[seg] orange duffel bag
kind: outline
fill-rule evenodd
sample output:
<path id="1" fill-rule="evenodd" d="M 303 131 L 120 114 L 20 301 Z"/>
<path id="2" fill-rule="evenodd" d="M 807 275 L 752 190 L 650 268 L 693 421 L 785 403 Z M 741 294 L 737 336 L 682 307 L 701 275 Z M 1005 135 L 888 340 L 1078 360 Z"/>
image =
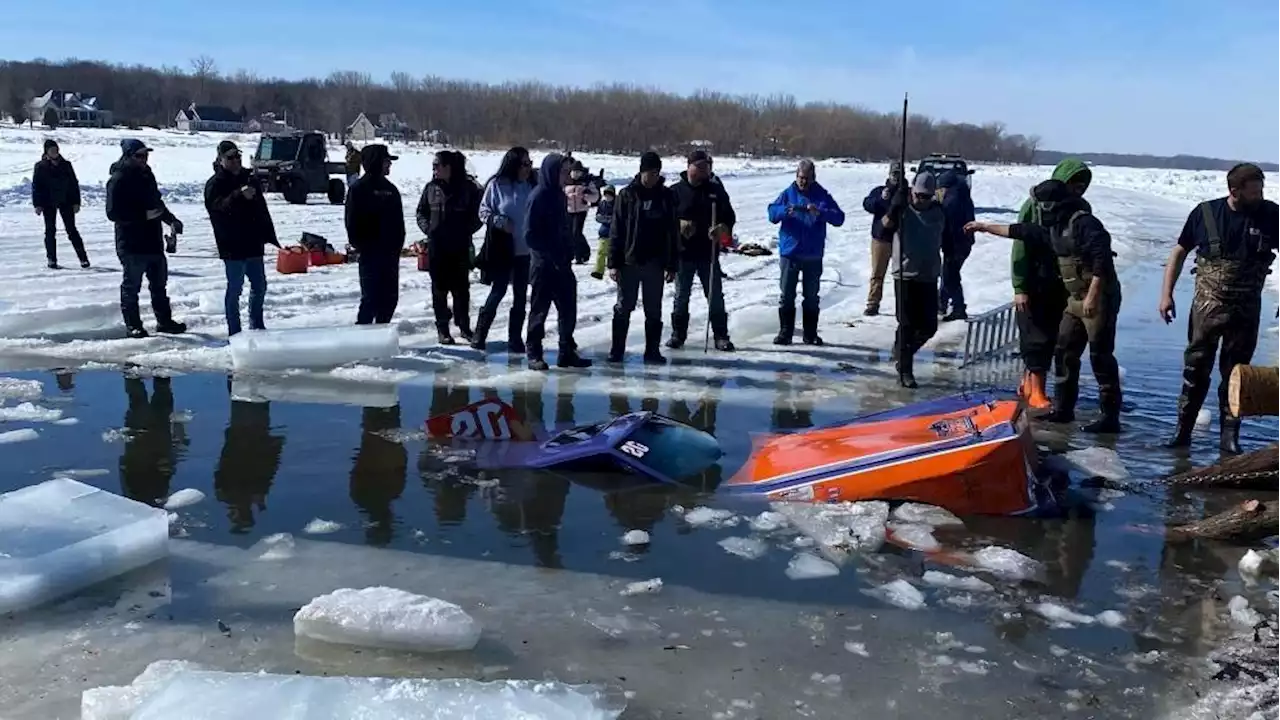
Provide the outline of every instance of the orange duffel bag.
<path id="1" fill-rule="evenodd" d="M 289 246 L 278 250 L 276 268 L 278 273 L 285 274 L 307 273 L 310 263 L 310 253 L 305 249 L 299 246 Z"/>

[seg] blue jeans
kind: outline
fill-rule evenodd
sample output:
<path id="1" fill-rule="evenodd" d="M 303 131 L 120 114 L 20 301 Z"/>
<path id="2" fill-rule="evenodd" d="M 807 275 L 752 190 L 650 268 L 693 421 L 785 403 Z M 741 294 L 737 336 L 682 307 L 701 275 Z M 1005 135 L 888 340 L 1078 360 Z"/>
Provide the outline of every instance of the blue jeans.
<path id="1" fill-rule="evenodd" d="M 229 335 L 235 335 L 241 331 L 240 311 L 240 299 L 246 275 L 250 284 L 249 317 L 251 329 L 265 329 L 263 316 L 266 290 L 266 279 L 263 257 L 257 257 L 240 260 L 224 260 L 227 285 L 224 301 L 224 308 Z"/>
<path id="2" fill-rule="evenodd" d="M 795 308 L 797 283 L 801 285 L 802 297 L 802 308 L 804 313 L 816 313 L 819 309 L 819 300 L 820 280 L 823 269 L 822 258 L 802 258 L 780 257 L 780 285 L 781 293 L 780 308 Z"/>

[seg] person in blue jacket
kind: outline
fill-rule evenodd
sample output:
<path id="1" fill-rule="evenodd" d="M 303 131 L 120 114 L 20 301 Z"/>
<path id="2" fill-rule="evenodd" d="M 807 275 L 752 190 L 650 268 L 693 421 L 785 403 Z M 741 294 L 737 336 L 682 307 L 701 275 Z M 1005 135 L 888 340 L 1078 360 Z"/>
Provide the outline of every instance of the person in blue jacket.
<path id="1" fill-rule="evenodd" d="M 883 294 L 883 288 L 892 253 L 893 233 L 885 231 L 882 220 L 890 208 L 890 202 L 903 179 L 903 164 L 894 160 L 890 166 L 889 175 L 884 184 L 874 187 L 863 201 L 863 209 L 872 215 L 871 232 L 871 270 L 866 307 L 863 314 L 867 316 L 878 316 Z"/>
<path id="2" fill-rule="evenodd" d="M 790 345 L 793 337 L 796 311 L 795 304 L 797 282 L 801 284 L 803 298 L 802 302 L 803 342 L 809 345 L 823 345 L 817 333 L 819 314 L 819 286 L 828 224 L 838 228 L 845 222 L 845 214 L 831 196 L 816 180 L 816 170 L 812 161 L 805 159 L 798 164 L 795 181 L 768 206 L 768 216 L 771 223 L 780 224 L 779 241 L 781 298 L 778 312 L 780 329 L 773 343 L 779 345 Z"/>
<path id="3" fill-rule="evenodd" d="M 569 179 L 570 166 L 565 157 L 556 152 L 546 156 L 541 163 L 537 185 L 530 194 L 527 220 L 522 227 L 531 256 L 530 269 L 531 296 L 526 345 L 526 352 L 530 369 L 545 370 L 549 367 L 543 356 L 543 341 L 548 313 L 553 303 L 557 310 L 559 342 L 558 366 L 564 368 L 588 368 L 592 363 L 578 354 L 573 337 L 576 322 L 577 300 L 577 280 L 572 268 L 575 256 L 575 240 L 567 208 L 567 200 L 564 188 Z"/>
<path id="4" fill-rule="evenodd" d="M 974 236 L 964 231 L 965 224 L 975 220 L 975 210 L 969 187 L 961 175 L 953 171 L 946 171 L 939 177 L 938 186 L 942 193 L 941 204 L 945 217 L 945 225 L 942 240 L 943 263 L 939 295 L 938 312 L 943 315 L 943 322 L 967 319 L 967 312 L 961 280 L 961 270 L 973 247 Z"/>

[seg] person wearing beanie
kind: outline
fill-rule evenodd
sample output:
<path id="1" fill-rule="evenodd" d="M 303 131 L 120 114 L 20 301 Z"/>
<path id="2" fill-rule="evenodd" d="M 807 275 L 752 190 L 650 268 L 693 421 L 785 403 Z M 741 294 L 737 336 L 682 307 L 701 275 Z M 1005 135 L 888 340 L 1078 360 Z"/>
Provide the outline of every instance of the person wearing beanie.
<path id="1" fill-rule="evenodd" d="M 984 232 L 1023 241 L 1025 245 L 1049 246 L 1054 253 L 1067 302 L 1058 331 L 1054 354 L 1055 382 L 1052 410 L 1044 419 L 1056 423 L 1074 422 L 1082 357 L 1087 346 L 1098 389 L 1101 418 L 1080 428 L 1088 433 L 1116 433 L 1121 431 L 1120 417 L 1122 394 L 1118 364 L 1114 355 L 1116 322 L 1122 299 L 1120 282 L 1116 273 L 1110 235 L 1078 192 L 1061 180 L 1051 179 L 1036 186 L 1033 192 L 1039 222 L 1004 225 L 975 221 L 966 226 L 966 232 Z"/>
<path id="2" fill-rule="evenodd" d="M 802 341 L 809 345 L 822 345 L 823 341 L 817 332 L 820 311 L 819 290 L 828 224 L 837 228 L 844 224 L 845 214 L 831 195 L 816 180 L 816 169 L 812 161 L 806 159 L 799 162 L 794 181 L 767 208 L 769 222 L 779 225 L 779 247 L 781 279 L 781 298 L 778 312 L 779 332 L 773 343 L 779 345 L 790 345 L 793 340 L 796 311 L 795 305 L 797 284 L 802 284 Z"/>
<path id="3" fill-rule="evenodd" d="M 645 347 L 643 359 L 646 364 L 662 364 L 667 361 L 661 354 L 663 284 L 672 282 L 676 276 L 679 232 L 676 217 L 676 201 L 673 192 L 664 186 L 659 155 L 647 151 L 640 159 L 640 171 L 619 194 L 610 231 L 607 265 L 610 279 L 617 283 L 617 299 L 614 305 L 609 363 L 623 362 L 631 314 L 642 295 L 645 320 Z"/>
<path id="4" fill-rule="evenodd" d="M 247 277 L 250 287 L 249 316 L 251 329 L 264 329 L 264 306 L 267 283 L 264 262 L 264 246 L 270 244 L 280 247 L 272 219 L 264 197 L 261 184 L 249 169 L 243 166 L 241 152 L 234 142 L 224 141 L 218 144 L 218 162 L 204 189 L 204 201 L 210 220 L 219 257 L 223 261 L 227 284 L 224 296 L 224 309 L 229 337 L 241 332 L 240 297 Z"/>
<path id="5" fill-rule="evenodd" d="M 72 163 L 61 156 L 58 144 L 53 139 L 46 139 L 43 146 L 43 154 L 40 161 L 35 164 L 32 179 L 32 200 L 36 214 L 43 216 L 45 227 L 44 239 L 48 268 L 58 269 L 56 246 L 56 218 L 61 217 L 65 231 L 83 269 L 91 266 L 75 221 L 81 201 L 79 184 Z"/>
<path id="6" fill-rule="evenodd" d="M 398 305 L 400 254 L 405 242 L 406 230 L 401 194 L 389 178 L 392 162 L 397 159 L 384 144 L 370 144 L 361 149 L 361 163 L 364 174 L 353 183 L 346 202 L 344 220 L 349 244 L 358 251 L 359 277 L 361 295 L 356 324 L 385 324 L 390 322 Z"/>
<path id="7" fill-rule="evenodd" d="M 595 280 L 602 280 L 605 274 L 609 249 L 609 241 L 616 197 L 616 190 L 613 185 L 606 185 L 601 188 L 601 199 L 596 208 L 595 218 L 598 225 L 597 239 L 597 247 L 594 268 L 590 274 Z"/>
<path id="8" fill-rule="evenodd" d="M 894 289 L 898 323 L 893 352 L 900 385 L 906 388 L 916 388 L 913 360 L 919 349 L 933 337 L 937 329 L 938 281 L 941 269 L 941 245 L 946 216 L 935 199 L 936 181 L 932 174 L 925 172 L 917 175 L 909 189 L 904 185 L 899 185 L 882 220 L 883 230 L 893 238 L 892 248 Z"/>
<path id="9" fill-rule="evenodd" d="M 675 195 L 679 235 L 675 301 L 671 317 L 671 334 L 666 346 L 673 349 L 683 348 L 686 340 L 690 321 L 689 309 L 694 277 L 698 279 L 708 303 L 708 320 L 717 350 L 728 352 L 736 350 L 728 333 L 728 319 L 723 297 L 723 275 L 720 269 L 719 256 L 725 249 L 723 240 L 731 236 L 736 217 L 728 192 L 713 176 L 710 156 L 706 151 L 696 150 L 688 155 L 686 169 L 672 188 Z"/>

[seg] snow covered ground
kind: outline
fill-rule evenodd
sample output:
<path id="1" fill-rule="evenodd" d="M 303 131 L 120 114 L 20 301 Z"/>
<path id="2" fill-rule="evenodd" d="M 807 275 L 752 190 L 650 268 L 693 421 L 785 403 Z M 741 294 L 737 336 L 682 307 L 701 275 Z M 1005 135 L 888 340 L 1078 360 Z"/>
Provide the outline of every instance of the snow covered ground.
<path id="1" fill-rule="evenodd" d="M 33 356 L 69 363 L 128 363 L 180 371 L 222 371 L 231 367 L 222 312 L 223 277 L 201 195 L 220 135 L 162 131 L 0 128 L 0 252 L 6 261 L 0 269 L 0 353 Z M 823 334 L 831 348 L 815 353 L 802 346 L 780 351 L 768 342 L 776 331 L 777 257 L 727 257 L 725 292 L 732 336 L 740 351 L 730 365 L 735 376 L 750 378 L 754 368 L 780 363 L 799 372 L 829 370 L 835 355 L 850 349 L 887 351 L 892 339 L 892 288 L 886 287 L 885 316 L 862 319 L 869 269 L 869 219 L 860 201 L 886 174 L 883 164 L 843 165 L 822 163 L 818 178 L 849 214 L 845 226 L 830 232 L 822 290 Z M 190 325 L 188 336 L 124 339 L 118 311 L 118 262 L 114 255 L 112 229 L 103 212 L 103 194 L 109 166 L 118 156 L 120 138 L 137 136 L 156 149 L 151 162 L 170 209 L 186 223 L 178 254 L 171 257 L 169 291 L 177 317 Z M 1114 237 L 1123 279 L 1155 276 L 1193 202 L 1224 194 L 1224 173 L 1098 168 L 1088 197 Z M 394 360 L 322 372 L 342 381 L 393 383 L 455 365 L 462 375 L 489 375 L 484 384 L 498 388 L 528 374 L 519 366 L 483 366 L 481 355 L 464 347 L 442 348 L 436 344 L 427 277 L 407 258 L 402 266 L 400 306 L 401 355 Z M 80 177 L 85 202 L 78 219 L 94 268 L 52 270 L 44 268 L 41 219 L 30 208 L 30 173 L 45 137 L 56 138 Z M 266 320 L 270 328 L 327 327 L 353 323 L 359 296 L 355 266 L 341 264 L 287 277 L 270 270 Z M 793 161 L 721 158 L 715 167 L 733 196 L 739 241 L 774 245 L 777 230 L 767 222 L 765 207 L 791 180 Z M 979 167 L 972 185 L 980 218 L 1008 222 L 1032 185 L 1050 172 L 1044 167 Z M 963 274 L 971 315 L 1004 303 L 1009 297 L 1007 241 L 981 235 Z M 580 315 L 576 337 L 584 352 L 601 360 L 607 346 L 614 285 L 588 277 L 590 266 L 578 266 Z M 330 206 L 316 195 L 307 206 L 292 206 L 275 195 L 268 199 L 281 240 L 289 244 L 304 231 L 322 234 L 340 249 L 345 243 L 341 207 Z M 690 347 L 675 355 L 692 361 L 665 369 L 653 380 L 676 393 L 681 385 L 699 385 L 723 371 L 703 362 L 699 339 L 706 305 L 695 295 Z M 430 173 L 431 148 L 399 146 L 393 175 L 411 212 Z M 637 169 L 634 158 L 582 155 L 582 160 L 617 184 Z M 483 179 L 495 171 L 502 153 L 476 151 L 467 156 L 475 174 Z M 963 339 L 964 324 L 944 325 L 930 347 L 943 349 Z M 1156 298 L 1127 292 L 1125 304 L 1155 307 Z M 685 163 L 679 158 L 665 159 L 666 175 L 673 179 Z M 642 342 L 639 317 L 629 340 L 634 351 Z M 478 306 L 488 288 L 476 282 L 471 303 Z M 257 136 L 233 137 L 250 154 Z M 505 310 L 490 337 L 505 338 Z M 74 259 L 60 231 L 59 258 Z M 595 372 L 592 380 L 609 383 L 609 372 Z M 33 326 L 31 310 L 46 311 Z M 1278 197 L 1273 177 L 1266 194 Z M 409 217 L 410 240 L 419 235 Z M 150 318 L 144 291 L 144 318 Z M 594 222 L 587 234 L 594 244 Z"/>

